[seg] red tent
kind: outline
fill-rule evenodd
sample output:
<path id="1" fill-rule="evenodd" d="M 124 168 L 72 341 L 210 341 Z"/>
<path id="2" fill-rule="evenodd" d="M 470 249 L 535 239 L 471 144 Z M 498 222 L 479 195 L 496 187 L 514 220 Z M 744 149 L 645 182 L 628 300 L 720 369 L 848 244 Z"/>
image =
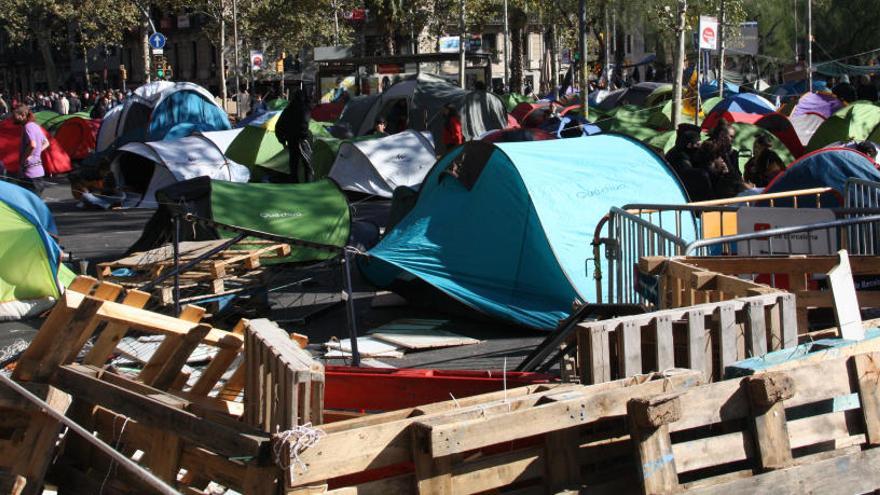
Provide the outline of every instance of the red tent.
<path id="1" fill-rule="evenodd" d="M 87 119 L 79 117 L 72 117 L 61 124 L 55 132 L 55 138 L 63 150 L 74 160 L 81 160 L 94 150 L 96 146 L 96 139 L 98 131 L 100 127 L 100 120 Z"/>
<path id="2" fill-rule="evenodd" d="M 520 124 L 522 124 L 526 116 L 530 113 L 535 109 L 540 108 L 545 108 L 550 106 L 548 102 L 533 103 L 529 102 L 522 102 L 518 104 L 511 110 L 510 115 L 514 117 Z"/>
<path id="3" fill-rule="evenodd" d="M 22 127 L 14 123 L 12 119 L 8 118 L 0 122 L 0 160 L 10 173 L 17 173 L 19 169 L 19 161 Z M 66 173 L 72 170 L 71 159 L 59 144 L 45 129 L 41 128 L 51 144 L 42 156 L 43 164 L 47 175 L 52 175 Z"/>
<path id="4" fill-rule="evenodd" d="M 556 136 L 540 129 L 532 128 L 509 127 L 504 129 L 498 129 L 491 131 L 482 137 L 481 141 L 493 143 L 506 142 L 537 141 L 556 139 Z"/>
<path id="5" fill-rule="evenodd" d="M 799 158 L 805 154 L 805 147 L 801 142 L 795 129 L 790 119 L 786 116 L 780 113 L 775 112 L 762 116 L 755 124 L 773 133 L 791 152 L 795 158 Z"/>
<path id="6" fill-rule="evenodd" d="M 321 122 L 336 122 L 344 109 L 344 103 L 340 102 L 332 102 L 330 103 L 324 103 L 317 105 L 311 109 L 311 113 L 310 115 L 313 120 Z"/>

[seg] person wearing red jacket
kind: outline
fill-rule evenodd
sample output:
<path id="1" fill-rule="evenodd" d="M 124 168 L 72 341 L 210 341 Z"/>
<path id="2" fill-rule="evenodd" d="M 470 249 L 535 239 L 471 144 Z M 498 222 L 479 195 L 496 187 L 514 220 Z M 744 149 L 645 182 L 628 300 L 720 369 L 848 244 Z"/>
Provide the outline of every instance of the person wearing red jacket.
<path id="1" fill-rule="evenodd" d="M 442 140 L 444 147 L 444 151 L 448 151 L 463 143 L 464 141 L 460 116 L 454 105 L 450 104 L 444 107 L 445 124 L 443 129 Z"/>

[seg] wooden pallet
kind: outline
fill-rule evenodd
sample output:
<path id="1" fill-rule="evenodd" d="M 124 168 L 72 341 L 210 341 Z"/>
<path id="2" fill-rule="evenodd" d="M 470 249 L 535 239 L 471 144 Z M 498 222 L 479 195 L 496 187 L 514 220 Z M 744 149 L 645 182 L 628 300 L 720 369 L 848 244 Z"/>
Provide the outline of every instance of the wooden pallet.
<path id="1" fill-rule="evenodd" d="M 768 286 L 751 281 L 758 276 L 795 295 L 797 304 L 798 327 L 802 333 L 809 329 L 808 311 L 813 308 L 833 308 L 833 297 L 830 290 L 817 287 L 813 281 L 816 275 L 824 276 L 839 262 L 836 256 L 787 256 L 769 257 L 721 256 L 717 257 L 645 258 L 640 261 L 639 269 L 643 274 L 660 277 L 663 297 L 659 306 L 664 309 L 757 294 L 767 290 Z M 854 277 L 880 276 L 880 256 L 850 256 L 849 260 Z M 880 293 L 869 288 L 856 292 L 861 308 L 880 308 Z"/>
<path id="2" fill-rule="evenodd" d="M 45 386 L 75 399 L 67 414 L 109 444 L 134 457 L 168 483 L 184 491 L 203 490 L 211 480 L 245 493 L 273 493 L 284 472 L 270 460 L 271 433 L 241 420 L 246 410 L 237 399 L 242 395 L 249 396 L 259 410 L 273 410 L 275 397 L 248 392 L 246 369 L 265 370 L 253 361 L 259 355 L 263 365 L 271 355 L 273 376 L 300 376 L 304 365 L 310 391 L 322 389 L 322 366 L 308 359 L 298 347 L 276 345 L 279 330 L 267 338 L 259 325 L 252 328 L 244 319 L 230 332 L 199 323 L 203 309 L 189 305 L 178 319 L 140 309 L 148 295 L 132 291 L 125 295 L 121 304 L 113 301 L 122 293 L 119 286 L 80 277 L 62 297 L 15 368 L 13 378 L 31 386 Z M 138 493 L 145 489 L 136 478 L 115 469 L 110 477 L 111 461 L 81 438 L 67 436 L 63 455 L 50 472 L 63 489 L 97 491 L 106 476 L 106 493 Z M 123 375 L 105 367 L 117 344 L 129 330 L 164 335 L 162 343 L 139 373 Z M 312 392 L 317 400 L 306 410 L 308 417 L 300 417 L 300 409 L 287 409 L 274 417 L 279 425 L 298 425 L 303 420 L 320 423 L 322 393 Z M 198 345 L 214 346 L 217 351 L 197 378 L 189 381 L 182 368 Z M 78 365 L 75 360 L 91 336 L 100 329 L 93 346 Z M 33 454 L 48 465 L 50 445 Z M 28 428 L 37 423 L 32 414 L 22 417 Z M 245 334 L 250 335 L 251 353 L 245 353 Z M 15 475 L 24 475 L 22 471 L 0 466 Z M 242 365 L 232 369 L 243 353 Z"/>
<path id="3" fill-rule="evenodd" d="M 798 345 L 794 295 L 778 292 L 761 295 L 579 324 L 575 331 L 576 347 L 575 365 L 582 384 L 597 383 L 647 372 L 679 367 L 701 370 L 712 380 L 721 380 L 726 366 L 751 356 L 760 356 L 770 351 L 791 348 Z"/>
<path id="4" fill-rule="evenodd" d="M 617 429 L 602 420 L 606 417 L 620 418 L 624 415 L 627 399 L 663 391 L 679 391 L 701 384 L 701 373 L 692 371 L 680 371 L 665 375 L 647 375 L 590 386 L 567 384 L 528 386 L 329 424 L 322 427 L 327 436 L 300 455 L 306 469 L 295 469 L 290 493 L 314 493 L 333 486 L 332 494 L 356 493 L 361 495 L 397 493 L 469 494 L 522 485 L 561 488 L 580 478 L 580 466 L 590 473 L 590 479 L 608 481 L 608 468 L 617 456 L 602 458 L 582 455 L 577 446 L 586 443 L 594 446 L 617 437 Z"/>
<path id="5" fill-rule="evenodd" d="M 880 457 L 880 373 L 880 353 L 871 353 L 795 366 L 782 372 L 768 372 L 736 380 L 730 380 L 688 390 L 676 395 L 663 395 L 633 399 L 627 407 L 643 492 L 655 494 L 690 493 L 708 494 L 751 493 L 863 493 L 880 489 L 880 471 L 876 470 Z"/>
<path id="6" fill-rule="evenodd" d="M 243 241 L 239 247 L 226 249 L 200 262 L 179 276 L 179 285 L 183 302 L 209 294 L 219 296 L 240 292 L 244 288 L 264 285 L 262 262 L 268 259 L 278 259 L 290 255 L 289 244 L 272 243 L 261 241 Z M 128 288 L 137 288 L 174 268 L 173 252 L 170 245 L 152 250 L 136 253 L 117 261 L 97 264 L 98 279 L 112 281 Z M 180 265 L 184 264 L 223 244 L 225 240 L 185 242 L 180 244 Z M 173 279 L 169 279 L 154 287 L 152 292 L 163 305 L 171 304 L 173 300 Z M 134 271 L 132 276 L 114 277 L 111 272 L 118 268 L 125 268 Z M 248 245 L 251 249 L 239 249 Z"/>

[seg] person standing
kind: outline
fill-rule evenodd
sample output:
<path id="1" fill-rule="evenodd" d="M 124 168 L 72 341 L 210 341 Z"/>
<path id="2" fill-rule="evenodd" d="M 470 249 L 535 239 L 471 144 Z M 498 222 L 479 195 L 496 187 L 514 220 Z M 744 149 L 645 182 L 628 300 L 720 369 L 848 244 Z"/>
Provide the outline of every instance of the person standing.
<path id="1" fill-rule="evenodd" d="M 70 106 L 69 101 L 63 92 L 59 94 L 58 100 L 60 111 L 58 112 L 62 115 L 68 115 L 70 112 Z"/>
<path id="2" fill-rule="evenodd" d="M 314 180 L 314 173 L 311 167 L 311 134 L 309 130 L 310 110 L 308 102 L 302 89 L 297 89 L 292 98 L 289 105 L 283 110 L 276 124 L 276 136 L 280 143 L 288 149 L 289 157 L 289 181 L 293 183 L 304 182 L 310 182 Z M 300 177 L 300 167 L 304 173 L 301 181 Z"/>
<path id="3" fill-rule="evenodd" d="M 464 142 L 462 130 L 462 126 L 458 111 L 453 104 L 447 104 L 444 108 L 445 121 L 442 136 L 442 142 L 444 146 L 444 152 L 447 152 Z"/>
<path id="4" fill-rule="evenodd" d="M 69 99 L 69 109 L 70 113 L 79 113 L 82 109 L 82 103 L 75 92 L 71 92 Z"/>
<path id="5" fill-rule="evenodd" d="M 45 175 L 41 155 L 49 147 L 49 143 L 40 127 L 34 120 L 34 115 L 26 105 L 19 105 L 13 113 L 14 123 L 23 126 L 22 131 L 20 149 L 20 161 L 19 176 L 22 186 L 41 196 L 44 187 L 42 179 Z"/>

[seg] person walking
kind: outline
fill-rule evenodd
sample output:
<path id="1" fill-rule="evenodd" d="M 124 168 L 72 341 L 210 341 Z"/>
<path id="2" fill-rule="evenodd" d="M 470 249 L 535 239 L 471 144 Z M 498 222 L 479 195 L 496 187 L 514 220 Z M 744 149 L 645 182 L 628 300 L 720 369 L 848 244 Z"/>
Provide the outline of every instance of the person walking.
<path id="1" fill-rule="evenodd" d="M 458 111 L 453 104 L 447 104 L 444 108 L 445 121 L 442 136 L 442 141 L 444 148 L 443 153 L 447 152 L 464 142 L 460 117 Z"/>
<path id="2" fill-rule="evenodd" d="M 311 167 L 311 134 L 309 130 L 310 107 L 302 89 L 297 89 L 294 94 L 289 104 L 282 112 L 276 124 L 276 136 L 280 143 L 288 149 L 289 157 L 289 182 L 295 183 L 304 182 L 310 182 L 314 180 L 314 173 Z M 302 168 L 302 181 L 300 177 L 300 168 Z"/>
<path id="3" fill-rule="evenodd" d="M 20 105 L 13 111 L 13 119 L 16 124 L 23 126 L 22 131 L 20 149 L 19 177 L 22 186 L 41 196 L 44 187 L 42 179 L 45 175 L 41 155 L 49 146 L 49 142 L 39 125 L 34 120 L 34 115 L 26 105 Z"/>

